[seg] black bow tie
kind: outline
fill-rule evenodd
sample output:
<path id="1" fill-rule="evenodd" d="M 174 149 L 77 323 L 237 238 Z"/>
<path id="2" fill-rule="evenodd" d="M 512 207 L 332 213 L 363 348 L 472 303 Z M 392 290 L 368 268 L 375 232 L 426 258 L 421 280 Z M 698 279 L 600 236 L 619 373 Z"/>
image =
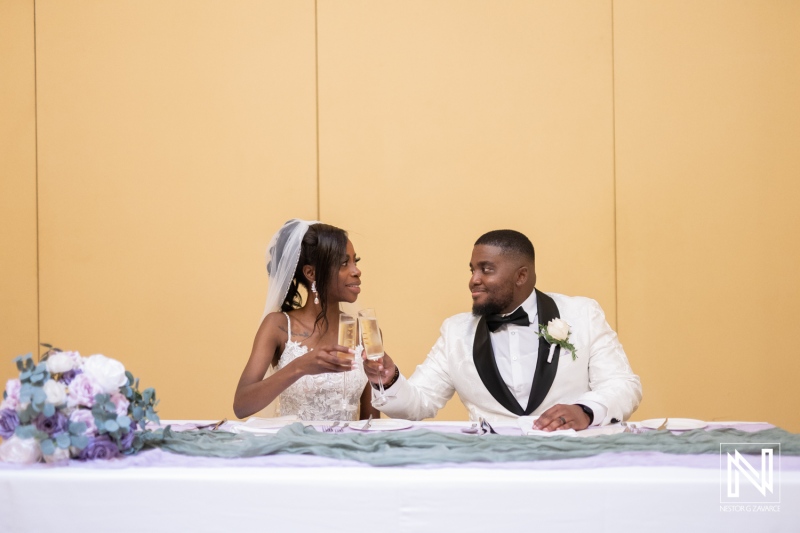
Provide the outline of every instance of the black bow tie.
<path id="1" fill-rule="evenodd" d="M 486 322 L 490 332 L 494 332 L 505 324 L 514 324 L 524 326 L 530 326 L 529 316 L 522 307 L 519 307 L 511 314 L 507 316 L 503 316 L 495 314 L 486 316 Z"/>

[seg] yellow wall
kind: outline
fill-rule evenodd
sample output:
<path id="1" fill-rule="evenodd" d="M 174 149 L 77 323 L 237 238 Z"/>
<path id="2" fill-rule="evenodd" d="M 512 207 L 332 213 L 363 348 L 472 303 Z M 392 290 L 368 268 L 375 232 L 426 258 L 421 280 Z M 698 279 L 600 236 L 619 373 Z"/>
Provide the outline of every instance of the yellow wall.
<path id="1" fill-rule="evenodd" d="M 615 1 L 616 159 L 619 332 L 644 383 L 645 399 L 638 416 L 685 416 L 712 420 L 763 419 L 800 432 L 796 379 L 800 374 L 800 352 L 794 341 L 800 319 L 800 97 L 800 2 L 657 1 Z"/>
<path id="2" fill-rule="evenodd" d="M 36 174 L 36 118 L 34 36 L 34 1 L 0 0 L 0 389 L 4 388 L 6 380 L 19 375 L 10 360 L 15 356 L 31 352 L 37 355 L 37 257 Z"/>
<path id="3" fill-rule="evenodd" d="M 437 338 L 444 317 L 470 309 L 468 265 L 473 242 L 487 230 L 510 227 L 525 232 L 534 242 L 538 256 L 538 286 L 544 290 L 593 295 L 615 319 L 611 30 L 609 5 L 605 3 L 416 1 L 319 3 L 320 194 L 322 219 L 347 228 L 362 259 L 364 286 L 361 301 L 378 309 L 389 352 L 408 373 L 421 362 Z M 439 416 L 466 418 L 466 410 L 455 400 Z"/>
<path id="4" fill-rule="evenodd" d="M 233 392 L 260 320 L 266 293 L 264 253 L 270 234 L 288 218 L 316 216 L 316 134 L 314 16 L 313 1 L 252 2 L 139 0 L 106 2 L 37 1 L 41 339 L 90 354 L 100 352 L 120 359 L 147 386 L 155 386 L 162 399 L 161 414 L 169 418 L 219 418 L 230 414 Z"/>
<path id="5" fill-rule="evenodd" d="M 361 303 L 377 307 L 389 351 L 407 372 L 423 359 L 445 317 L 468 309 L 467 268 L 472 241 L 487 230 L 510 226 L 528 234 L 536 244 L 540 289 L 595 297 L 603 306 L 644 383 L 644 402 L 635 419 L 658 416 L 765 420 L 800 431 L 791 379 L 800 369 L 789 335 L 800 318 L 798 221 L 800 93 L 800 15 L 796 2 L 588 0 L 577 2 L 459 0 L 366 2 L 350 0 L 228 2 L 224 0 L 36 1 L 36 79 L 33 85 L 32 2 L 2 0 L 0 9 L 23 14 L 0 22 L 15 31 L 0 40 L 2 61 L 23 42 L 15 96 L 21 105 L 0 104 L 3 116 L 21 117 L 18 125 L 0 121 L 0 135 L 28 140 L 1 154 L 2 191 L 23 216 L 0 215 L 15 230 L 3 233 L 2 321 L 20 339 L 0 346 L 10 357 L 36 343 L 36 241 L 38 235 L 41 340 L 118 359 L 160 393 L 164 418 L 230 417 L 232 395 L 262 310 L 266 287 L 263 253 L 270 236 L 287 217 L 317 218 L 347 228 L 363 261 L 364 287 Z M 463 418 L 465 410 L 452 401 L 440 417 Z M 38 228 L 36 232 L 36 166 L 30 155 L 38 140 Z M 33 314 L 8 305 L 6 295 L 26 301 Z"/>

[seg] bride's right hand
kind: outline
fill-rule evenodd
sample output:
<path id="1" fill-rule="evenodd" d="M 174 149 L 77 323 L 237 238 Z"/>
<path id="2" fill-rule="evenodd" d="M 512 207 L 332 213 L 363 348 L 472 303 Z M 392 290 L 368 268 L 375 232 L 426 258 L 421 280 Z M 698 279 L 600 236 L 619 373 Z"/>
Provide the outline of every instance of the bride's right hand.
<path id="1" fill-rule="evenodd" d="M 353 360 L 342 358 L 337 355 L 337 352 L 342 352 L 354 354 L 354 350 L 345 347 L 340 345 L 333 345 L 312 350 L 294 360 L 300 372 L 304 375 L 309 375 L 336 372 L 344 372 L 352 370 L 354 366 Z"/>

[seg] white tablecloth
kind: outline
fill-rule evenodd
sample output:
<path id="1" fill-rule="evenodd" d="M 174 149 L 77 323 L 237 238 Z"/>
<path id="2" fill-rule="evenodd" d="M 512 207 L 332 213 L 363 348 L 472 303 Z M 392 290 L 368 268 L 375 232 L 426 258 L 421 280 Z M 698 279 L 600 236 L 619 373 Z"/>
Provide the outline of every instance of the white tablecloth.
<path id="1" fill-rule="evenodd" d="M 98 531 L 139 532 L 358 531 L 402 532 L 427 531 L 564 531 L 627 531 L 644 528 L 650 531 L 778 531 L 797 532 L 800 527 L 800 468 L 780 471 L 781 504 L 779 512 L 723 511 L 720 502 L 720 469 L 677 466 L 571 467 L 569 459 L 555 469 L 503 468 L 463 466 L 382 468 L 357 466 L 298 466 L 304 458 L 291 466 L 239 466 L 236 459 L 226 465 L 181 467 L 152 465 L 123 468 L 52 467 L 48 468 L 0 469 L 0 532 L 89 532 Z"/>

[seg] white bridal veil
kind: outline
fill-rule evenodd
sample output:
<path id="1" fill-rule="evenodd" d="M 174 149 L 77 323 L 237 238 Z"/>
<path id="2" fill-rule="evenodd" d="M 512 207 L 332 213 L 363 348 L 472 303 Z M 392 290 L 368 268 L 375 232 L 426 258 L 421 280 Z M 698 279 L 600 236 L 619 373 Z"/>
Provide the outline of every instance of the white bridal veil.
<path id="1" fill-rule="evenodd" d="M 299 219 L 293 219 L 286 222 L 272 238 L 268 246 L 266 256 L 269 284 L 264 313 L 261 320 L 269 313 L 279 311 L 287 293 L 295 272 L 300 257 L 302 240 L 310 225 L 317 224 L 319 221 L 307 221 Z"/>

